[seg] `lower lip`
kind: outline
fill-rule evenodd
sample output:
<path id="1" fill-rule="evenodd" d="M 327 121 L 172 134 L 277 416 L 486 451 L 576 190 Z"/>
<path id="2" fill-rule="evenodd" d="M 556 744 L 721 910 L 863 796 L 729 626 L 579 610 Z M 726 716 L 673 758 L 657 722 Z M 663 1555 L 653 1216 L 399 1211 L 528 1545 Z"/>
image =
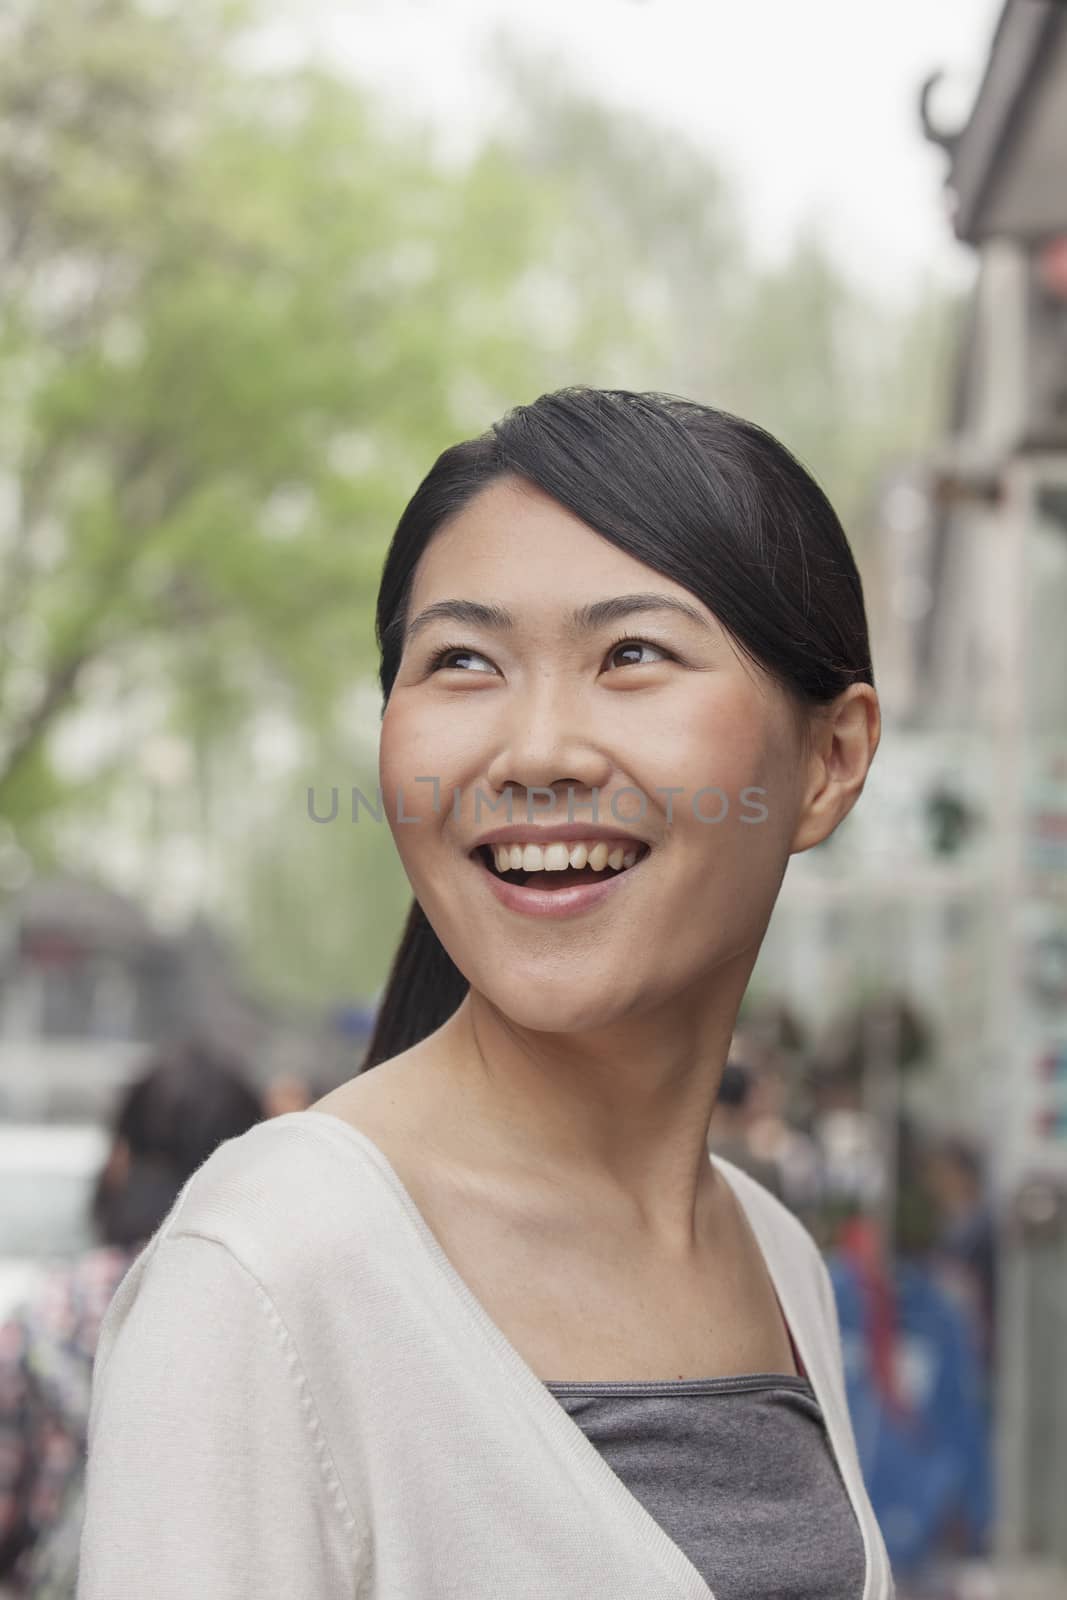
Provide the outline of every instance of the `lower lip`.
<path id="1" fill-rule="evenodd" d="M 616 893 L 620 885 L 633 877 L 647 858 L 647 854 L 629 868 L 602 882 L 549 890 L 511 884 L 496 876 L 476 855 L 474 863 L 498 901 L 510 910 L 538 918 L 563 918 L 580 914 L 599 905 Z"/>

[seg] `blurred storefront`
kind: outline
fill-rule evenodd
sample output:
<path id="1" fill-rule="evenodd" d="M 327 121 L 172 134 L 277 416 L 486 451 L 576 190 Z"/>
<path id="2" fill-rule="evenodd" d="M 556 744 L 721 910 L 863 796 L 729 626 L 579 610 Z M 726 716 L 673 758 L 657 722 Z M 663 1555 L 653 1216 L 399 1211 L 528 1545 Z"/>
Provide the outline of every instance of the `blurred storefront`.
<path id="1" fill-rule="evenodd" d="M 1067 1214 L 1067 7 L 1052 0 L 1006 0 L 971 114 L 962 128 L 941 132 L 930 115 L 933 81 L 921 93 L 924 132 L 948 153 L 947 208 L 955 234 L 975 251 L 977 272 L 959 338 L 948 427 L 924 459 L 889 466 L 876 509 L 880 568 L 870 615 L 885 733 L 861 803 L 827 844 L 793 859 L 752 983 L 758 994 L 785 1001 L 819 1040 L 848 1009 L 890 994 L 903 997 L 929 1039 L 920 1070 L 902 1073 L 892 1025 L 873 1034 L 864 1101 L 878 1132 L 885 1190 L 894 1172 L 895 1113 L 904 1110 L 924 1127 L 967 1134 L 988 1153 L 1000 1258 L 994 1428 L 996 1464 L 994 1556 L 1006 1589 L 975 1567 L 975 1594 L 1067 1594 Z"/>
<path id="2" fill-rule="evenodd" d="M 313 1084 L 317 1094 L 352 1075 L 368 1036 L 371 1019 L 351 1009 L 335 1016 L 304 1015 L 269 1003 L 243 982 L 233 950 L 221 932 L 200 918 L 176 934 L 156 929 L 138 902 L 98 883 L 67 875 L 37 878 L 0 906 L 0 1117 L 24 1121 L 99 1120 L 108 1117 L 120 1087 L 137 1073 L 153 1044 L 192 1032 L 239 1054 L 261 1090 L 285 1074 Z"/>
<path id="3" fill-rule="evenodd" d="M 949 154 L 948 190 L 955 233 L 976 251 L 978 272 L 960 351 L 951 434 L 919 475 L 916 532 L 905 558 L 928 595 L 911 622 L 911 682 L 899 681 L 902 709 L 918 724 L 968 745 L 970 771 L 985 769 L 989 843 L 983 900 L 989 911 L 984 1106 L 998 1204 L 1001 1244 L 997 1553 L 1003 1560 L 1059 1563 L 1067 1589 L 1067 1399 L 1062 1353 L 1067 1349 L 1067 8 L 1044 0 L 1009 0 L 1001 16 L 982 83 L 966 127 L 946 137 L 927 121 L 927 131 Z"/>

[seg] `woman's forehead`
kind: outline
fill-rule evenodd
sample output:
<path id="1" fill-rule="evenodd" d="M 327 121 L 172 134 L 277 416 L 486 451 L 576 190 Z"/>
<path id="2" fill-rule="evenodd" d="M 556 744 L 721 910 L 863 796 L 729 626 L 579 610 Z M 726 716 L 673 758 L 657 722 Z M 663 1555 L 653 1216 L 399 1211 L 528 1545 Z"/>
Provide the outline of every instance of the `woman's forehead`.
<path id="1" fill-rule="evenodd" d="M 442 598 L 460 596 L 523 611 L 538 610 L 569 612 L 579 598 L 589 600 L 638 591 L 683 597 L 710 622 L 711 614 L 696 595 L 611 542 L 541 491 L 502 481 L 482 491 L 433 536 L 420 558 L 413 580 L 409 615 Z"/>

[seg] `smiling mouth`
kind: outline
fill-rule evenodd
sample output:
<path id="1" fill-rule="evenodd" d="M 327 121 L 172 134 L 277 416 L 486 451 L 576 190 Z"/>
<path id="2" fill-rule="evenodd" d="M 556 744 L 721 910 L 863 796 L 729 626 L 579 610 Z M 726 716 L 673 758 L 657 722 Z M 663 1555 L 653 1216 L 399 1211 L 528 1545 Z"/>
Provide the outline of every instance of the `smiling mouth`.
<path id="1" fill-rule="evenodd" d="M 649 854 L 650 846 L 641 842 L 637 847 L 637 857 L 630 867 L 623 865 L 616 869 L 608 865 L 598 869 L 587 866 L 576 868 L 569 865 L 561 870 L 531 870 L 519 869 L 499 870 L 496 864 L 493 847 L 489 845 L 477 847 L 471 857 L 478 861 L 495 877 L 514 886 L 550 890 L 579 887 L 583 885 L 599 883 L 622 876 L 639 864 Z"/>

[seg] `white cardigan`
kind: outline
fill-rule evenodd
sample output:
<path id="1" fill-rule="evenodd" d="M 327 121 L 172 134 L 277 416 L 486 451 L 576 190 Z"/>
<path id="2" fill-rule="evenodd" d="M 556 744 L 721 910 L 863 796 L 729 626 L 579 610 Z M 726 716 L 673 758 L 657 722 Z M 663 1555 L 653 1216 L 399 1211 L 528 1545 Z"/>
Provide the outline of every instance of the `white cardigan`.
<path id="1" fill-rule="evenodd" d="M 365 1135 L 328 1113 L 307 1111 L 278 1116 L 221 1145 L 191 1179 L 120 1285 L 103 1324 L 94 1372 L 79 1600 L 536 1600 L 714 1600 L 711 1589 L 496 1326 L 450 1262 L 384 1153 Z M 839 1329 L 829 1276 L 809 1232 L 769 1192 L 730 1162 L 712 1157 L 740 1200 L 764 1255 L 780 1304 L 826 1420 L 831 1445 L 867 1549 L 863 1600 L 892 1600 L 894 1589 L 884 1544 L 864 1487 L 845 1396 Z"/>

